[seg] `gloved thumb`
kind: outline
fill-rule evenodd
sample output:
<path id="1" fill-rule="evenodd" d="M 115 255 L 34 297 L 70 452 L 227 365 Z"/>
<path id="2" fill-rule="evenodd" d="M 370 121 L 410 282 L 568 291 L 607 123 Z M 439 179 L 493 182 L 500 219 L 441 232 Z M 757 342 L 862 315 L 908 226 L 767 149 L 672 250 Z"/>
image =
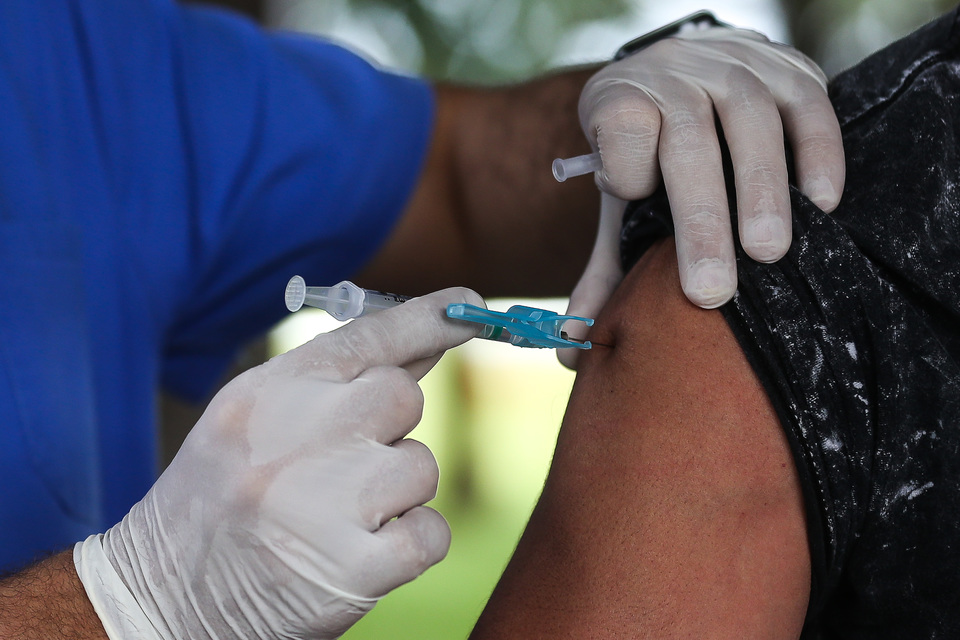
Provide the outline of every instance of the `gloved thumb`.
<path id="1" fill-rule="evenodd" d="M 583 275 L 572 292 L 566 314 L 595 319 L 604 305 L 623 278 L 619 257 L 619 237 L 626 201 L 604 192 L 601 196 L 598 232 L 591 256 Z M 567 367 L 575 371 L 580 349 L 557 349 L 558 360 Z M 583 323 L 571 322 L 565 329 L 570 337 L 585 340 L 588 329 Z"/>

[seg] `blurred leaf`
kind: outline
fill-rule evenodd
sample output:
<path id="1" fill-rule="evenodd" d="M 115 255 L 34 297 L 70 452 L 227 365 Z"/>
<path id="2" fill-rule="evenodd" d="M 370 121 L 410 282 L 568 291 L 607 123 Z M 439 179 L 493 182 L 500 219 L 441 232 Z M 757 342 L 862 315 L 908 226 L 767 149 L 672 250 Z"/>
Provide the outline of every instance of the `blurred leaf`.
<path id="1" fill-rule="evenodd" d="M 359 12 L 367 14 L 385 11 L 400 14 L 409 22 L 423 52 L 421 73 L 436 80 L 468 80 L 473 83 L 494 83 L 531 75 L 546 69 L 562 44 L 564 34 L 585 22 L 622 17 L 636 4 L 630 0 L 595 0 L 588 2 L 573 0 L 489 0 L 482 2 L 463 0 L 352 0 L 350 4 Z"/>
<path id="2" fill-rule="evenodd" d="M 820 64 L 829 75 L 833 75 L 894 40 L 902 37 L 956 5 L 954 0 L 843 0 L 780 0 L 792 29 L 792 43 Z"/>

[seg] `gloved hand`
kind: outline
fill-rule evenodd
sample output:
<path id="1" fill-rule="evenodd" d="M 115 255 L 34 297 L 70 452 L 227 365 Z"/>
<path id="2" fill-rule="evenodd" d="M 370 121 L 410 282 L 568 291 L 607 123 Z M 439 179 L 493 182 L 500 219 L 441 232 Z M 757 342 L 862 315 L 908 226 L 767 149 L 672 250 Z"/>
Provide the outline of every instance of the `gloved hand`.
<path id="1" fill-rule="evenodd" d="M 451 322 L 444 316 L 447 303 L 484 304 L 477 294 L 465 289 L 448 289 L 360 319 L 239 376 L 217 394 L 172 463 L 149 492 L 118 525 L 75 546 L 75 562 L 82 582 L 112 639 L 335 638 L 344 632 L 390 590 L 412 579 L 446 556 L 451 531 L 440 514 L 421 505 L 435 496 L 438 479 L 437 463 L 425 445 L 403 438 L 420 420 L 423 398 L 417 381 L 438 361 L 443 351 L 476 336 L 479 325 Z"/>
<path id="2" fill-rule="evenodd" d="M 735 292 L 737 280 L 733 245 L 715 116 L 719 118 L 734 167 L 740 238 L 747 254 L 761 262 L 774 262 L 783 256 L 791 244 L 791 216 L 783 134 L 791 143 L 799 188 L 825 211 L 832 211 L 840 201 L 845 171 L 839 126 L 826 93 L 826 79 L 818 67 L 804 55 L 787 46 L 773 43 L 754 31 L 721 27 L 679 33 L 604 67 L 587 82 L 580 99 L 580 122 L 592 146 L 601 153 L 603 167 L 596 175 L 600 189 L 625 201 L 650 196 L 663 179 L 674 216 L 681 285 L 689 300 L 704 308 L 715 308 L 727 302 Z M 599 237 L 587 274 L 596 283 L 588 288 L 582 280 L 571 298 L 569 314 L 594 317 L 620 279 L 618 260 L 605 252 L 616 251 L 617 242 Z M 614 208 L 606 203 L 601 216 L 601 234 L 618 233 L 620 225 L 604 219 Z M 567 364 L 574 354 L 561 353 Z"/>

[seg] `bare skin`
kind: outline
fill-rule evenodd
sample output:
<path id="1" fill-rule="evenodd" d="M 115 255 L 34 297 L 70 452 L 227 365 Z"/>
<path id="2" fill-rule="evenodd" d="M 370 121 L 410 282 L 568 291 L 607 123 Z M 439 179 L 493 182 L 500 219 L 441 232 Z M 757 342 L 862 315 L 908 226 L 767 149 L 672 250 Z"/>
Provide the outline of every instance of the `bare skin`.
<path id="1" fill-rule="evenodd" d="M 485 296 L 567 296 L 586 265 L 596 233 L 599 195 L 591 177 L 581 177 L 560 185 L 551 175 L 551 160 L 591 152 L 577 119 L 577 102 L 581 89 L 594 70 L 574 70 L 512 87 L 489 89 L 443 86 L 437 87 L 437 116 L 425 169 L 404 214 L 385 245 L 355 280 L 363 286 L 418 295 L 449 286 L 469 286 Z"/>
<path id="2" fill-rule="evenodd" d="M 663 241 L 648 252 L 623 282 L 598 320 L 590 337 L 613 348 L 598 347 L 584 354 L 544 491 L 513 557 L 471 636 L 475 640 L 491 638 L 798 638 L 809 598 L 810 563 L 799 483 L 789 448 L 773 409 L 719 312 L 696 308 L 685 299 L 679 286 L 674 245 Z"/>
<path id="3" fill-rule="evenodd" d="M 79 639 L 106 640 L 107 636 L 75 573 L 72 552 L 60 553 L 36 564 L 13 576 L 0 580 L 0 639 L 38 640 Z"/>

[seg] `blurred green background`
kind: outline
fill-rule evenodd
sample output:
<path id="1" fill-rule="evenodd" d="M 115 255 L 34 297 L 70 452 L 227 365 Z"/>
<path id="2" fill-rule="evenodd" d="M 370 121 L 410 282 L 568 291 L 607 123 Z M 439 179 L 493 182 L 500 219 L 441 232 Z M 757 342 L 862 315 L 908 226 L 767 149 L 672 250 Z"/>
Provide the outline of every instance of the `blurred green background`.
<path id="1" fill-rule="evenodd" d="M 700 8 L 711 9 L 721 20 L 762 31 L 773 39 L 794 44 L 832 75 L 956 4 L 942 0 L 733 0 L 725 2 L 602 0 L 221 0 L 272 27 L 307 31 L 338 40 L 381 65 L 441 80 L 480 84 L 521 80 L 564 65 L 607 60 L 624 41 Z M 389 595 L 344 637 L 351 640 L 396 638 L 447 639 L 466 637 L 510 556 L 542 486 L 574 375 L 559 366 L 553 352 L 513 348 L 505 345 L 475 341 L 452 352 L 424 380 L 426 415 L 412 435 L 429 445 L 436 454 L 442 471 L 439 497 L 431 504 L 446 515 L 454 532 L 450 556 L 419 579 Z M 306 311 L 292 316 L 271 334 L 267 352 L 285 351 L 336 325 L 321 312 Z M 524 302 L 563 312 L 566 300 Z M 492 300 L 490 307 L 503 311 L 514 301 Z"/>

